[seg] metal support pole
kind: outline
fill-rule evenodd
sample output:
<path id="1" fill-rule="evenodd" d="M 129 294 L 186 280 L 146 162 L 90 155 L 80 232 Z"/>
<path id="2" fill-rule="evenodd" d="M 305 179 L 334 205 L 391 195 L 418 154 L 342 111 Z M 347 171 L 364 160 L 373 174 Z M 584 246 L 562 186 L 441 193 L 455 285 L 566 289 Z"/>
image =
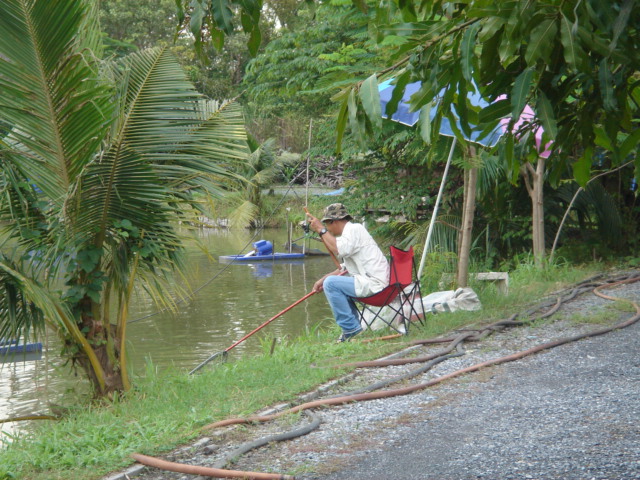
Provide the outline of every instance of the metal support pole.
<path id="1" fill-rule="evenodd" d="M 421 277 L 425 262 L 429 245 L 430 243 L 434 225 L 445 184 L 456 143 L 456 137 L 453 137 L 453 139 L 448 158 L 443 175 L 440 187 L 434 208 L 428 230 L 417 276 L 419 281 Z"/>

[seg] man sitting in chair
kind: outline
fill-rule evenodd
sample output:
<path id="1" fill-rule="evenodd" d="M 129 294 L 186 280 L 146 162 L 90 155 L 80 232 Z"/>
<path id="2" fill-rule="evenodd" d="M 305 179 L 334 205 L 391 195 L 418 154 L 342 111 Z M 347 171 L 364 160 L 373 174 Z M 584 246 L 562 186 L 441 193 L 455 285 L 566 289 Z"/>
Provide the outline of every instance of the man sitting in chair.
<path id="1" fill-rule="evenodd" d="M 322 221 L 307 213 L 310 223 L 310 228 L 318 233 L 328 250 L 342 262 L 342 269 L 347 269 L 348 275 L 340 276 L 341 268 L 325 275 L 314 284 L 313 292 L 324 291 L 337 323 L 343 330 L 338 342 L 348 341 L 362 331 L 357 310 L 353 298 L 372 295 L 384 289 L 389 283 L 389 265 L 383 253 L 363 225 L 351 222 L 352 218 L 342 203 L 334 203 L 325 209 Z"/>

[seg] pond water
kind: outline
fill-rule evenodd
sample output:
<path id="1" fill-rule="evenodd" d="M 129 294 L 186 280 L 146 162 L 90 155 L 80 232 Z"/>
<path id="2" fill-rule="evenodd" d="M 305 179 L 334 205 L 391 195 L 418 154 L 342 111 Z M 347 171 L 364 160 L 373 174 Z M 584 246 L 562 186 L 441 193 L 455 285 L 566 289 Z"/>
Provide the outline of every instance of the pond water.
<path id="1" fill-rule="evenodd" d="M 160 311 L 151 299 L 139 295 L 131 306 L 130 321 L 127 333 L 129 361 L 134 374 L 143 374 L 149 359 L 157 369 L 172 366 L 189 371 L 215 353 L 223 350 L 309 292 L 317 279 L 335 268 L 329 256 L 309 256 L 299 260 L 224 264 L 218 263 L 218 256 L 246 253 L 252 249 L 252 243 L 261 239 L 272 241 L 275 252 L 285 252 L 286 230 L 267 229 L 258 233 L 242 230 L 204 229 L 188 246 L 188 278 L 191 289 L 197 291 L 192 298 L 180 302 L 176 313 Z M 0 364 L 0 419 L 39 414 L 51 414 L 51 404 L 68 404 L 80 395 L 87 394 L 87 383 L 81 373 L 77 376 L 59 359 L 60 343 L 54 334 L 48 333 L 42 341 L 44 345 L 42 359 Z M 265 328 L 230 351 L 232 358 L 262 352 L 260 338 L 268 334 L 278 337 L 302 335 L 318 322 L 331 326 L 332 316 L 324 295 L 314 295 L 274 321 Z M 28 422 L 0 423 L 0 445 Z M 311 248 L 324 249 L 321 243 L 313 242 Z"/>

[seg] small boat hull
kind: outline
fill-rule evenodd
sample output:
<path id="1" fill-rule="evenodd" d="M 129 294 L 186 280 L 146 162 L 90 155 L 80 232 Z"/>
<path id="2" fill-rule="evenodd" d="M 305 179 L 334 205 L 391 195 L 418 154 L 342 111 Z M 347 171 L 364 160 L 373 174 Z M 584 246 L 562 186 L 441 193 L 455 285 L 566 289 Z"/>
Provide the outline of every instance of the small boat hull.
<path id="1" fill-rule="evenodd" d="M 42 343 L 21 344 L 6 344 L 0 347 L 0 363 L 15 362 L 34 360 L 40 359 L 42 355 Z"/>
<path id="2" fill-rule="evenodd" d="M 287 261 L 304 259 L 305 255 L 300 253 L 273 253 L 275 254 L 263 255 L 252 255 L 248 256 L 240 255 L 219 256 L 219 263 L 249 263 L 275 261 Z"/>

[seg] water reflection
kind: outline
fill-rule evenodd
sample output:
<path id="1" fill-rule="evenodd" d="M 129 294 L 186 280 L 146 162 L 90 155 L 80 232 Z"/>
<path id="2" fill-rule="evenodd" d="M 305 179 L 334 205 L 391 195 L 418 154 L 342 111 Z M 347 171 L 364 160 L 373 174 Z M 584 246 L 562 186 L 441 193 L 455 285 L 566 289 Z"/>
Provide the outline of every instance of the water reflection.
<path id="1" fill-rule="evenodd" d="M 303 260 L 222 265 L 217 262 L 218 256 L 244 253 L 256 238 L 252 232 L 206 229 L 188 245 L 188 278 L 191 289 L 198 291 L 193 298 L 179 303 L 177 312 L 160 311 L 153 301 L 140 293 L 131 308 L 131 319 L 127 333 L 130 364 L 134 374 L 143 374 L 147 358 L 160 368 L 172 365 L 189 371 L 212 354 L 224 349 L 296 301 L 310 291 L 316 279 L 334 268 L 329 257 L 309 257 Z M 49 334 L 45 342 L 42 360 L 0 365 L 0 418 L 37 414 L 51 414 L 49 403 L 71 403 L 77 395 L 86 394 L 87 385 L 82 376 L 77 377 L 59 360 L 60 345 L 54 335 Z M 310 298 L 270 324 L 267 328 L 236 347 L 229 353 L 234 357 L 261 352 L 260 339 L 266 333 L 280 337 L 285 335 L 296 336 L 302 334 L 318 321 L 330 323 L 331 314 L 323 294 Z M 272 241 L 276 251 L 284 251 L 283 246 L 286 241 L 286 231 L 262 231 L 259 237 Z M 0 424 L 3 432 L 14 432 L 15 424 Z M 189 288 L 183 281 L 176 281 L 176 287 Z"/>
<path id="2" fill-rule="evenodd" d="M 273 266 L 270 264 L 263 264 L 257 263 L 259 264 L 251 265 L 253 275 L 258 278 L 268 278 L 273 276 Z"/>

